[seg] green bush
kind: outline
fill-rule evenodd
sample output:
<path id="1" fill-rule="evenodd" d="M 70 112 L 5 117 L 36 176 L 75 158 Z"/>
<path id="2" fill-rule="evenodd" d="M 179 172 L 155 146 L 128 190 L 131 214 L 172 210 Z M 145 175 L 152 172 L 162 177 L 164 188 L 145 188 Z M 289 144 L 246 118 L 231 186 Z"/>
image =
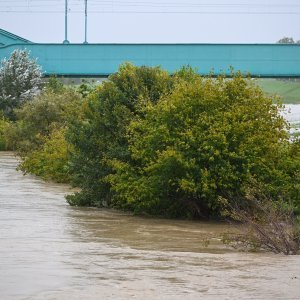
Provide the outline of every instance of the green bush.
<path id="1" fill-rule="evenodd" d="M 110 185 L 103 180 L 107 175 L 111 173 L 111 167 L 106 163 L 107 159 L 116 158 L 125 159 L 130 158 L 127 144 L 126 133 L 127 126 L 132 119 L 143 114 L 142 109 L 148 101 L 154 103 L 163 95 L 170 92 L 172 87 L 172 79 L 167 72 L 163 71 L 159 68 L 137 67 L 128 64 L 122 65 L 117 73 L 113 75 L 86 98 L 83 107 L 84 119 L 72 123 L 67 134 L 69 142 L 73 145 L 75 150 L 70 162 L 73 183 L 81 188 L 81 192 L 67 198 L 70 204 L 75 205 L 90 205 L 95 206 L 110 205 L 111 195 Z"/>
<path id="2" fill-rule="evenodd" d="M 243 194 L 251 177 L 265 184 L 265 188 L 276 198 L 283 195 L 294 201 L 299 200 L 299 155 L 292 151 L 296 144 L 290 144 L 286 123 L 279 113 L 281 106 L 274 106 L 270 97 L 264 95 L 260 89 L 252 84 L 251 80 L 244 79 L 237 73 L 231 80 L 221 77 L 217 79 L 203 78 L 194 74 L 192 80 L 179 80 L 171 93 L 161 98 L 157 104 L 148 103 L 144 110 L 144 117 L 132 119 L 127 129 L 128 147 L 130 158 L 124 159 L 116 158 L 107 160 L 113 170 L 104 180 L 110 184 L 113 195 L 112 203 L 117 206 L 131 209 L 139 212 L 144 211 L 155 214 L 174 216 L 204 217 L 221 214 L 222 204 L 217 200 L 222 197 Z"/>
<path id="3" fill-rule="evenodd" d="M 82 102 L 81 96 L 74 91 L 66 89 L 55 91 L 51 89 L 47 89 L 31 101 L 27 102 L 19 109 L 15 110 L 17 121 L 10 126 L 7 130 L 7 141 L 11 147 L 17 150 L 18 154 L 24 157 L 29 153 L 38 149 L 43 145 L 44 141 L 50 134 L 54 128 L 65 127 L 68 123 L 70 119 L 79 117 L 79 113 Z"/>
<path id="4" fill-rule="evenodd" d="M 82 99 L 81 95 L 74 91 L 58 85 L 52 80 L 51 82 L 42 93 L 31 101 L 24 104 L 20 109 L 16 110 L 17 121 L 9 124 L 6 129 L 5 137 L 9 146 L 17 151 L 21 158 L 21 162 L 19 168 L 25 173 L 29 172 L 42 177 L 48 180 L 50 179 L 59 182 L 69 182 L 68 158 L 71 147 L 64 137 L 69 122 L 74 118 L 79 120 L 82 103 Z"/>
<path id="5" fill-rule="evenodd" d="M 28 172 L 36 175 L 41 177 L 46 180 L 53 180 L 57 182 L 62 182 L 64 183 L 69 182 L 68 157 L 71 150 L 71 146 L 66 142 L 65 137 L 65 127 L 60 129 L 54 129 L 45 140 L 43 144 L 40 148 L 29 153 L 24 158 L 19 167 L 24 173 Z"/>
<path id="6" fill-rule="evenodd" d="M 11 150 L 9 146 L 8 145 L 6 138 L 6 134 L 5 136 L 8 126 L 9 128 L 10 123 L 4 116 L 0 110 L 0 151 Z"/>
<path id="7" fill-rule="evenodd" d="M 200 217 L 221 216 L 225 204 L 220 199 L 244 199 L 250 182 L 254 180 L 263 186 L 270 199 L 293 203 L 300 211 L 300 140 L 291 141 L 287 131 L 288 125 L 280 113 L 282 106 L 273 104 L 274 98 L 265 95 L 250 79 L 245 79 L 237 72 L 231 79 L 223 78 L 201 77 L 189 67 L 183 68 L 171 76 L 159 68 L 141 67 L 125 64 L 103 84 L 90 90 L 81 85 L 80 93 L 66 88 L 52 78 L 42 93 L 16 111 L 17 122 L 5 124 L 5 140 L 8 146 L 17 150 L 22 157 L 21 170 L 63 183 L 70 181 L 81 190 L 77 194 L 68 196 L 67 200 L 71 205 L 106 206 L 172 217 Z"/>

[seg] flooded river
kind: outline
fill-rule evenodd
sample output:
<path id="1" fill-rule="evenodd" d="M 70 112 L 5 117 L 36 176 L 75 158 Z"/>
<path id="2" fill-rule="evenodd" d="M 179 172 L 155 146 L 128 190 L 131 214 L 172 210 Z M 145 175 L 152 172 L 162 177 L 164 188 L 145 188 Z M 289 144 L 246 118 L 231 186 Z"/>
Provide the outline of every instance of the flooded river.
<path id="1" fill-rule="evenodd" d="M 285 107 L 285 111 L 283 114 L 283 116 L 287 119 L 291 126 L 290 133 L 295 134 L 300 134 L 300 104 L 286 104 Z"/>
<path id="2" fill-rule="evenodd" d="M 45 183 L 31 176 L 24 176 L 15 170 L 17 162 L 11 153 L 0 153 L 0 299 L 128 299 L 300 299 L 300 256 L 285 257 L 280 255 L 239 253 L 225 248 L 217 238 L 228 228 L 222 224 L 142 218 L 114 211 L 69 207 L 63 197 L 69 190 L 67 186 Z M 214 236 L 208 249 L 203 246 L 203 239 L 208 236 Z"/>

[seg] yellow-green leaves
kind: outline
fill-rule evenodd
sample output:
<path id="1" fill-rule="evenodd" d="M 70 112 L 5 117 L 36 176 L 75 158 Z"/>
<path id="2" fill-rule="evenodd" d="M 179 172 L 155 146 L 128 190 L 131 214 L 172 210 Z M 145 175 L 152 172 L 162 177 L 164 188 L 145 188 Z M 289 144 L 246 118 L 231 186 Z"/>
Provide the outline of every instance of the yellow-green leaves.
<path id="1" fill-rule="evenodd" d="M 109 176 L 112 188 L 118 195 L 118 201 L 135 203 L 141 209 L 149 208 L 159 214 L 190 215 L 190 210 L 197 211 L 199 215 L 207 215 L 213 212 L 219 213 L 223 206 L 220 206 L 218 199 L 229 194 L 242 194 L 248 182 L 253 177 L 271 186 L 280 181 L 291 184 L 293 176 L 286 176 L 287 170 L 281 167 L 278 161 L 285 159 L 282 146 L 289 147 L 287 124 L 279 113 L 280 107 L 272 105 L 272 99 L 267 96 L 248 79 L 242 78 L 240 74 L 233 74 L 233 78 L 202 78 L 190 70 L 187 75 L 185 70 L 180 78 L 180 72 L 173 77 L 175 81 L 173 90 L 159 99 L 157 103 L 145 107 L 143 117 L 135 118 L 127 127 L 127 138 L 131 158 L 126 165 L 126 174 L 130 174 L 130 185 L 122 167 L 116 164 L 113 168 L 114 173 Z M 280 187 L 272 188 L 274 194 L 279 193 Z M 134 194 L 130 192 L 135 185 Z"/>

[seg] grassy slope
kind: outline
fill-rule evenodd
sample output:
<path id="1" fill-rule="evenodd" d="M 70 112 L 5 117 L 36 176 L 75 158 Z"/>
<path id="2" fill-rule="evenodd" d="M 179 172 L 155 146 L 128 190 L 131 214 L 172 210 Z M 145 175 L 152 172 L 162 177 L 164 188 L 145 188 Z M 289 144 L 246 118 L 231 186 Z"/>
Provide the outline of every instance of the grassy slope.
<path id="1" fill-rule="evenodd" d="M 282 99 L 283 103 L 288 104 L 300 104 L 300 81 L 288 81 L 273 79 L 259 79 L 258 78 L 257 83 L 266 93 L 272 94 L 276 94 L 282 97 Z"/>
<path id="2" fill-rule="evenodd" d="M 294 81 L 290 80 L 290 81 L 285 80 L 269 79 L 259 79 L 258 78 L 257 83 L 266 93 L 271 94 L 276 94 L 282 97 L 282 102 L 285 104 L 300 104 L 300 80 Z M 293 121 L 291 124 L 292 131 L 291 131 L 293 136 L 300 136 L 300 120 L 298 121 Z"/>

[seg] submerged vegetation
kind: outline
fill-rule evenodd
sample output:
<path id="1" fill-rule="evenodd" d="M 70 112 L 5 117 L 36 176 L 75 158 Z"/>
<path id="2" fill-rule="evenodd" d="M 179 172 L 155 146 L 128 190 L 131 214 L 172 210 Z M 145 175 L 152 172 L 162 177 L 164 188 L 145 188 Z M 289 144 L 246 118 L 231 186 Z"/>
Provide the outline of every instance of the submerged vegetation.
<path id="1" fill-rule="evenodd" d="M 0 120 L 0 147 L 17 151 L 22 159 L 20 169 L 54 181 L 71 183 L 81 191 L 66 197 L 71 205 L 104 207 L 112 207 L 141 213 L 171 217 L 198 218 L 221 218 L 228 209 L 244 222 L 246 216 L 252 220 L 244 208 L 249 206 L 248 190 L 253 188 L 254 181 L 262 188 L 257 190 L 258 196 L 268 194 L 267 204 L 288 203 L 292 206 L 291 215 L 300 211 L 300 143 L 298 139 L 290 140 L 287 123 L 280 113 L 282 105 L 273 105 L 274 97 L 266 95 L 251 79 L 245 79 L 238 73 L 233 73 L 231 79 L 223 78 L 202 77 L 189 67 L 184 67 L 172 76 L 160 68 L 136 67 L 130 64 L 124 64 L 108 80 L 95 88 L 84 84 L 77 89 L 65 87 L 53 78 L 41 89 L 40 93 L 13 110 L 14 122 L 3 115 Z M 259 245 L 253 237 L 253 244 Z M 277 217 L 275 209 L 273 215 Z"/>
<path id="2" fill-rule="evenodd" d="M 254 181 L 252 185 L 242 197 L 237 197 L 229 202 L 226 198 L 222 200 L 228 204 L 228 211 L 225 211 L 231 219 L 236 222 L 236 229 L 235 233 L 228 233 L 224 235 L 224 242 L 238 249 L 254 251 L 261 250 L 271 251 L 275 253 L 282 253 L 286 255 L 294 255 L 299 253 L 300 249 L 300 229 L 299 222 L 295 214 L 293 205 L 281 199 L 275 201 Z"/>

